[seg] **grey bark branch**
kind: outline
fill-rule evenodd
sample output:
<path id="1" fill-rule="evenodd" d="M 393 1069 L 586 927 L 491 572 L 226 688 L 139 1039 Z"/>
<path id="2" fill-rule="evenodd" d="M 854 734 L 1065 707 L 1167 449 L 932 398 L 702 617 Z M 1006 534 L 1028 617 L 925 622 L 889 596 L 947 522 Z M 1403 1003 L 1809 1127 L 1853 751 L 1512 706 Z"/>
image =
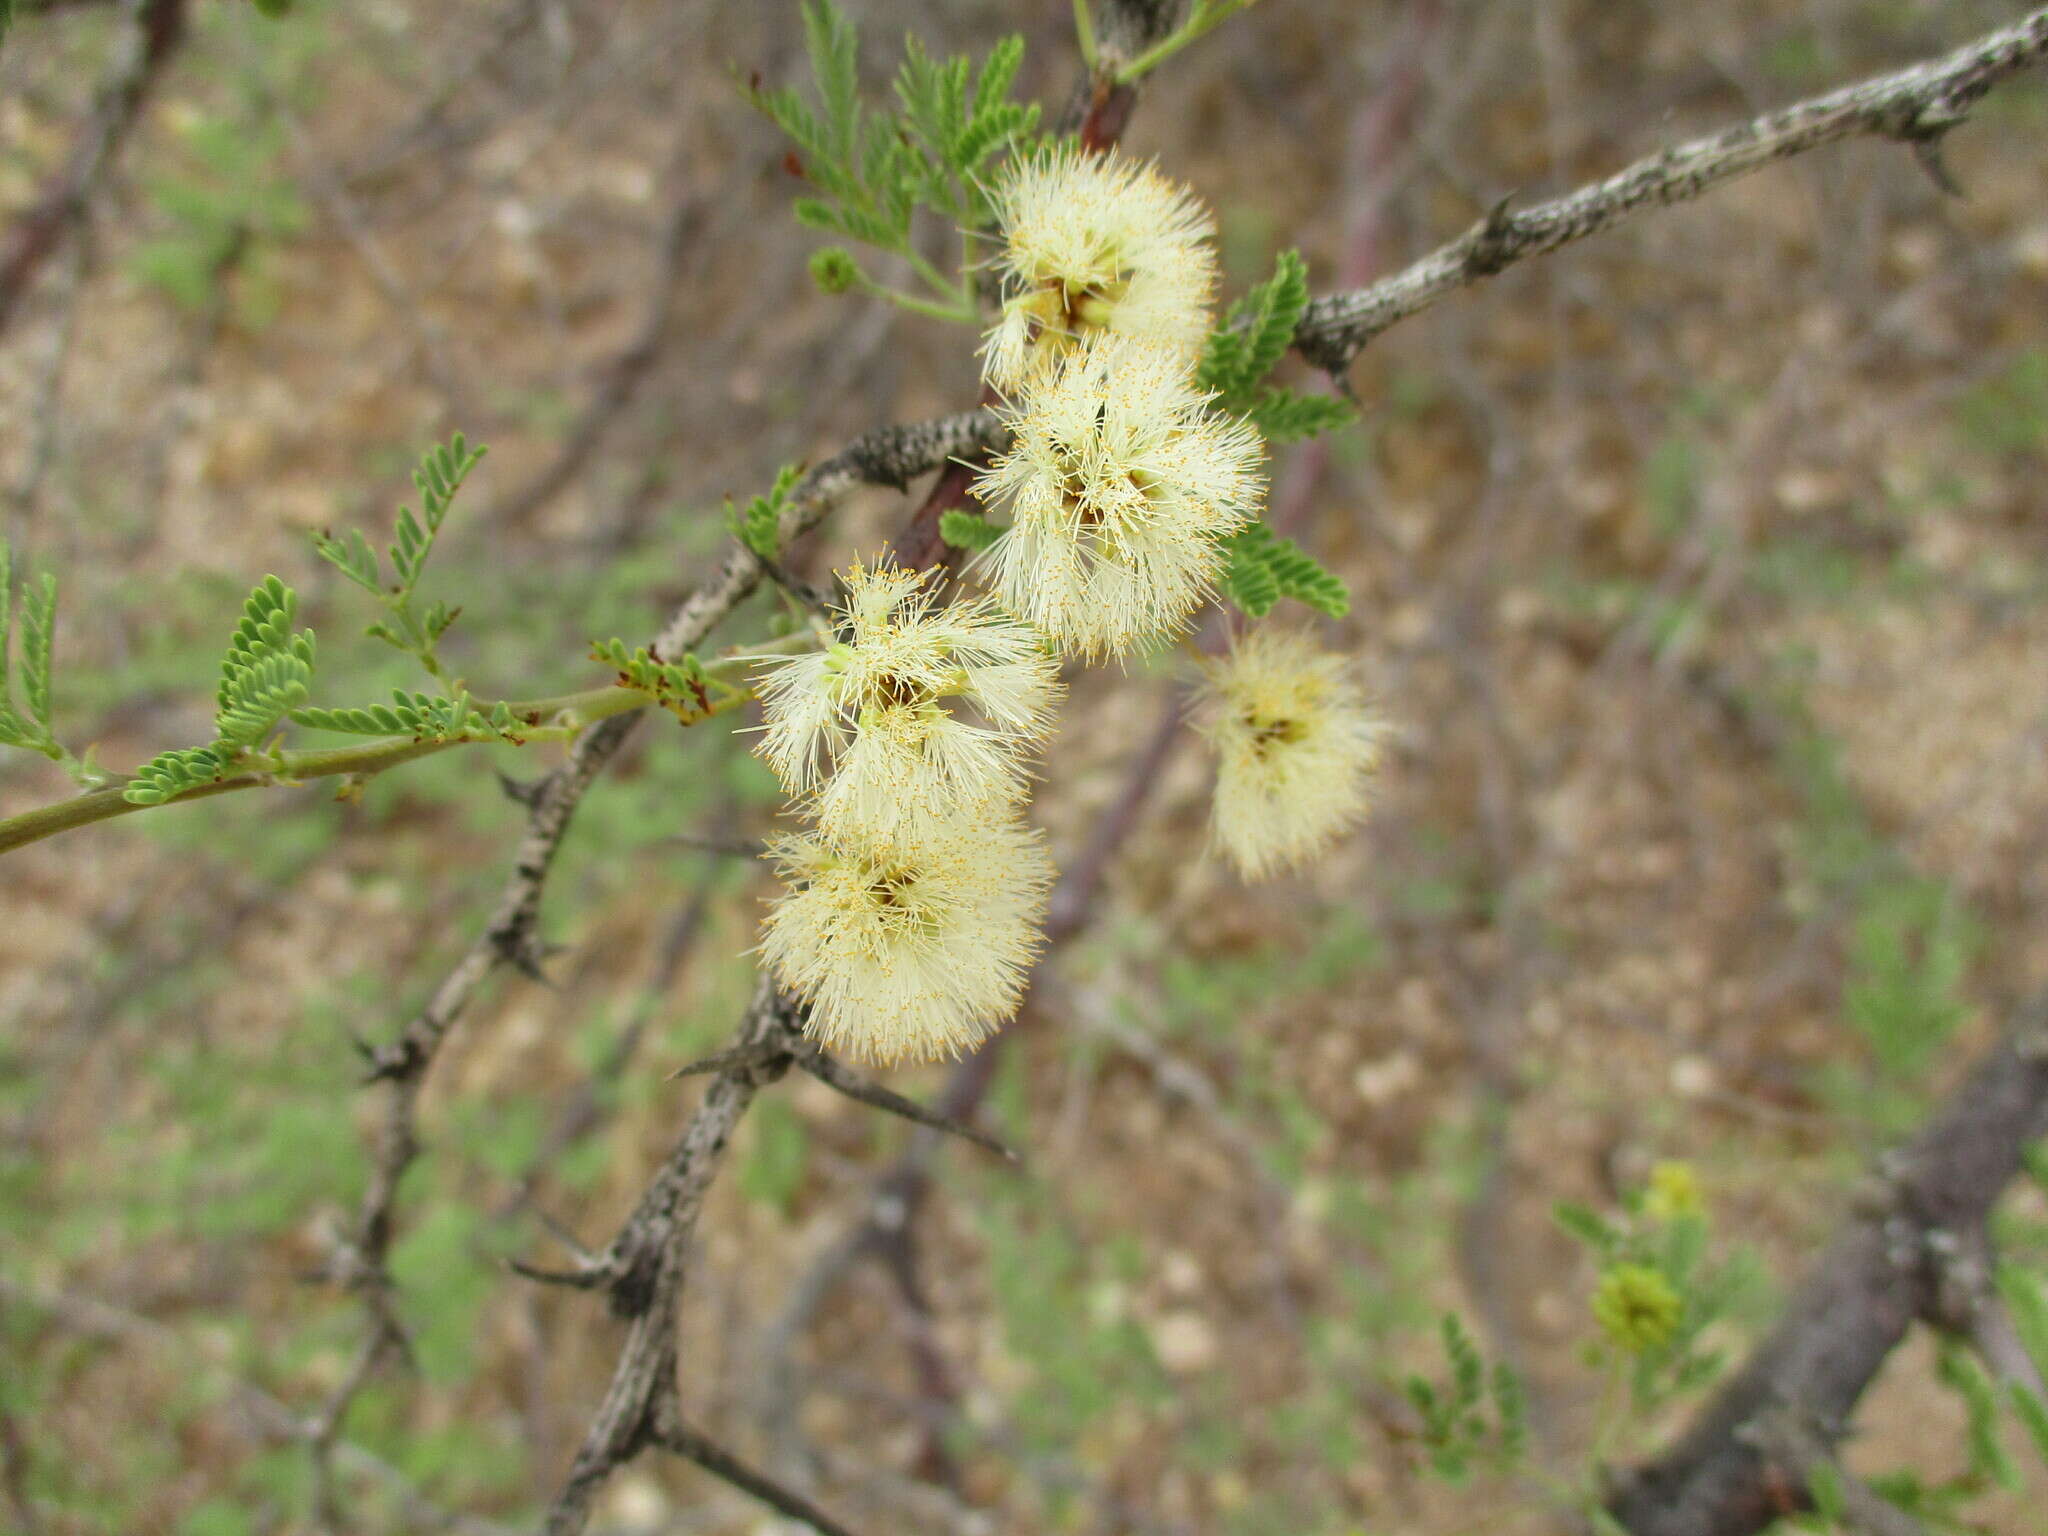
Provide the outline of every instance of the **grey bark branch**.
<path id="1" fill-rule="evenodd" d="M 1831 1455 L 1863 1393 L 1913 1323 L 1942 1316 L 1944 1278 L 1958 1240 L 1982 1231 L 1994 1203 L 2019 1170 L 2026 1146 L 2048 1130 L 2048 996 L 2036 1001 L 2023 1025 L 1983 1061 L 1911 1144 L 1883 1162 L 1875 1187 L 1821 1257 L 1775 1328 L 1667 1453 L 1627 1475 L 1609 1507 L 1633 1536 L 1748 1536 L 1804 1504 L 1804 1485 L 1788 1484 L 1773 1457 L 1756 1443 L 1773 1416 L 1793 1411 Z"/>
<path id="2" fill-rule="evenodd" d="M 2048 6 L 1944 56 L 1803 101 L 1641 159 L 1613 176 L 1517 212 L 1504 201 L 1464 235 L 1391 276 L 1361 289 L 1331 294 L 1312 301 L 1297 330 L 1294 343 L 1308 362 L 1340 375 L 1365 345 L 1392 325 L 1525 258 L 1545 254 L 1609 228 L 1640 210 L 1686 202 L 1718 184 L 1829 143 L 1857 136 L 1880 136 L 1912 145 L 1925 157 L 1993 85 L 2048 56 Z"/>
<path id="3" fill-rule="evenodd" d="M 735 1048 L 744 1058 L 717 1073 L 697 1111 L 616 1238 L 588 1270 L 605 1288 L 613 1313 L 627 1321 L 628 1332 L 609 1385 L 546 1521 L 547 1536 L 577 1536 L 585 1527 L 595 1495 L 611 1474 L 680 1423 L 676 1377 L 676 1317 L 689 1242 L 706 1194 L 736 1127 L 758 1090 L 786 1074 L 803 1039 L 796 1009 L 763 977 L 736 1034 Z"/>

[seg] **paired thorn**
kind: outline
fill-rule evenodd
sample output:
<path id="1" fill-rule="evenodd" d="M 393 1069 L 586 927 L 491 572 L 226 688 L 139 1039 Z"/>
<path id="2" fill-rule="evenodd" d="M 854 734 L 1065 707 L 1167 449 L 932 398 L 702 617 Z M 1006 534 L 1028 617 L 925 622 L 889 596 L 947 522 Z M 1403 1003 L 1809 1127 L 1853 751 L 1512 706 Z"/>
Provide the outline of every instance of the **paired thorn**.
<path id="1" fill-rule="evenodd" d="M 1909 146 L 1915 162 L 1944 196 L 1960 198 L 1966 195 L 1943 157 L 1942 150 L 1946 135 L 1968 118 L 1968 106 L 1951 98 L 1943 98 L 1909 111 L 1887 130 L 1889 136 Z"/>
<path id="2" fill-rule="evenodd" d="M 510 922 L 488 934 L 489 941 L 501 960 L 534 982 L 551 988 L 556 984 L 544 969 L 545 961 L 563 950 L 564 946 L 545 943 L 536 936 L 530 919 L 524 912 Z"/>

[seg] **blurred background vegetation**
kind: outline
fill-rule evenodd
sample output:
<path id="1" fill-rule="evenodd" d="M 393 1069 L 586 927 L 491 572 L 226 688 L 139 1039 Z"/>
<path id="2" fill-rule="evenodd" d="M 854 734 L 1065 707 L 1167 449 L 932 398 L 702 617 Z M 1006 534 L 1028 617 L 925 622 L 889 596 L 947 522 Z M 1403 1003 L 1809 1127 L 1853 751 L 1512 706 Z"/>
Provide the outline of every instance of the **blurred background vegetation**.
<path id="1" fill-rule="evenodd" d="M 1946 149 L 1966 199 L 1945 199 L 1900 148 L 1857 143 L 1805 158 L 1512 273 L 1392 331 L 1357 366 L 1362 425 L 1277 460 L 1274 504 L 1355 592 L 1335 637 L 1361 655 L 1399 735 L 1373 824 L 1312 875 L 1249 894 L 1195 853 L 1207 805 L 1197 753 L 1168 757 L 1091 928 L 1057 956 L 999 1062 L 991 1128 L 1030 1152 L 1022 1172 L 949 1152 L 918 1224 L 923 1311 L 872 1264 L 791 1312 L 905 1136 L 813 1083 L 786 1083 L 752 1112 L 703 1224 L 681 1358 L 692 1422 L 798 1476 L 857 1529 L 1322 1535 L 1552 1528 L 1524 1491 L 1491 1478 L 1437 1481 L 1404 1379 L 1442 1371 L 1445 1310 L 1525 1383 L 1532 1456 L 1558 1466 L 1654 1446 L 1693 1399 L 1617 1421 L 1595 1362 L 1597 1255 L 1552 1219 L 1561 1200 L 1613 1218 L 1662 1162 L 1691 1167 L 1729 1285 L 1712 1343 L 1739 1351 L 1839 1215 L 1867 1158 L 1909 1128 L 2048 970 L 2048 93 L 2026 79 L 1993 93 Z M 491 446 L 437 555 L 439 593 L 463 606 L 445 654 L 486 697 L 591 686 L 590 639 L 648 634 L 723 547 L 723 503 L 875 426 L 971 405 L 978 373 L 966 333 L 809 285 L 781 144 L 734 87 L 797 76 L 796 6 L 692 0 L 298 0 L 282 20 L 205 4 L 94 194 L 87 233 L 54 256 L 0 342 L 0 517 L 17 550 L 64 577 L 58 705 L 68 736 L 119 767 L 208 733 L 213 667 L 243 591 L 266 570 L 293 581 L 322 640 L 325 703 L 412 683 L 307 536 L 387 520 L 420 447 L 458 428 Z M 493 775 L 534 773 L 533 755 L 484 747 L 417 762 L 341 802 L 320 789 L 226 797 L 88 829 L 8 856 L 0 881 L 0 1517 L 37 1531 L 240 1536 L 311 1529 L 308 1461 L 291 1428 L 345 1372 L 361 1323 L 348 1297 L 306 1280 L 360 1195 L 370 1114 L 353 1043 L 401 1024 L 483 920 L 522 816 Z M 547 1216 L 604 1241 L 699 1091 L 664 1074 L 721 1043 L 748 992 L 759 872 L 687 841 L 758 836 L 777 805 L 742 736 L 653 729 L 584 804 L 548 895 L 551 985 L 508 979 L 467 1016 L 431 1082 L 395 1260 L 418 1369 L 379 1378 L 343 1426 L 354 1531 L 478 1530 L 528 1521 L 559 1480 L 617 1349 L 601 1308 L 508 1276 L 506 1258 L 550 1256 Z M 1980 0 L 1732 0 L 1727 5 L 1447 0 L 1420 34 L 1410 4 L 1269 0 L 1158 73 L 1126 138 L 1217 207 L 1233 292 L 1298 244 L 1319 292 L 1370 277 L 1459 232 L 1500 195 L 1562 189 L 1678 137 L 1957 43 L 2011 15 Z M 31 205 L 68 154 L 128 12 L 80 4 L 19 18 L 0 58 L 0 228 Z M 1968 1493 L 1966 1529 L 2023 1532 L 2044 1476 L 1987 1462 L 1924 1340 L 1900 1353 L 1867 1406 L 1850 1465 Z M 1038 809 L 1070 860 L 1163 706 L 1168 678 L 1144 666 L 1079 679 Z M 1059 105 L 1076 72 L 1066 6 L 858 4 L 878 89 L 908 28 L 948 51 L 1025 33 L 1024 91 Z M 685 1465 L 641 1462 L 612 1485 L 606 1532 L 768 1532 L 758 1506 Z M 585 464 L 547 495 L 528 495 L 638 337 L 654 351 Z M 872 491 L 810 541 L 813 570 L 878 543 L 904 502 Z M 2048 1262 L 2048 1204 L 2029 1186 L 2000 1212 L 2007 1256 Z M 0 762 L 0 814 L 62 796 L 63 775 L 25 755 Z M 1418 72 L 1412 120 L 1375 140 L 1370 118 L 1397 66 Z"/>

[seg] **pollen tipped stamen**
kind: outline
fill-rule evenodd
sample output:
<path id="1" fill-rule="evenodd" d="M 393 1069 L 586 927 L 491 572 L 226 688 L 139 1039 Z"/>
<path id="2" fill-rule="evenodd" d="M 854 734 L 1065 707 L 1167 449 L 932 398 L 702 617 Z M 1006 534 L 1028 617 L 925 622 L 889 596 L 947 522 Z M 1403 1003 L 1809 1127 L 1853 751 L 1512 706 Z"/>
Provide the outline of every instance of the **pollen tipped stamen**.
<path id="1" fill-rule="evenodd" d="M 1251 879 L 1306 862 L 1364 814 L 1368 784 L 1379 760 L 1381 732 L 1343 658 L 1321 650 L 1307 637 L 1261 629 L 1244 636 L 1227 656 L 1204 664 L 1204 732 L 1217 750 L 1218 777 L 1211 824 L 1213 842 Z"/>
<path id="2" fill-rule="evenodd" d="M 1060 691 L 1056 664 L 1033 633 L 1005 616 L 986 597 L 940 607 L 920 573 L 857 566 L 846 573 L 841 638 L 825 652 L 767 662 L 760 683 L 766 723 L 758 749 L 792 795 L 801 796 L 829 833 L 884 835 L 906 819 L 1016 803 L 1028 786 L 1028 755 L 1048 730 Z"/>

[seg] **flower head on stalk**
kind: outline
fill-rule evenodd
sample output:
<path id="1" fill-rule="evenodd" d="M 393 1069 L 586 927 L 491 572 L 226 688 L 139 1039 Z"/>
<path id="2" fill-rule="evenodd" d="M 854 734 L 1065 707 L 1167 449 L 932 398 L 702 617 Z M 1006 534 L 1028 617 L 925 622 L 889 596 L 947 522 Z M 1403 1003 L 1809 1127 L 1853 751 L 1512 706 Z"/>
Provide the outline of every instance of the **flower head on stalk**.
<path id="1" fill-rule="evenodd" d="M 1040 628 L 1065 651 L 1087 657 L 1124 653 L 1185 630 L 1195 610 L 1212 595 L 1225 561 L 1219 545 L 1255 515 L 1264 495 L 1263 441 L 1251 424 L 1217 415 L 1178 356 L 1121 336 L 1098 337 L 1008 416 L 1013 442 L 972 488 L 981 501 L 1007 509 L 1012 526 L 982 559 L 997 594 L 1008 611 Z"/>
<path id="2" fill-rule="evenodd" d="M 1380 761 L 1383 727 L 1368 706 L 1345 657 L 1321 650 L 1308 636 L 1260 628 L 1247 634 L 1224 656 L 1204 664 L 1201 728 L 1218 753 L 1219 769 L 1211 823 L 1212 839 L 1247 878 L 1256 879 L 1306 861 L 1366 813 L 1369 782 Z"/>
<path id="3" fill-rule="evenodd" d="M 1024 159 L 1012 167 L 994 196 L 1005 243 L 1000 262 L 1006 292 L 1001 317 L 984 345 L 985 375 L 995 388 L 1009 395 L 1025 389 L 1093 335 L 1106 332 L 1143 339 L 1192 362 L 1207 333 L 1217 273 L 1213 218 L 1193 194 L 1147 165 L 1118 156 L 1064 147 Z"/>
<path id="4" fill-rule="evenodd" d="M 891 835 L 874 838 L 795 834 L 769 846 L 788 886 L 765 918 L 761 951 L 776 978 L 809 1005 L 808 1030 L 827 1046 L 854 1059 L 885 1063 L 955 1056 L 979 1044 L 1015 1014 L 1042 937 L 1039 924 L 1054 871 L 1039 834 L 1012 814 L 998 820 L 904 821 Z"/>
<path id="5" fill-rule="evenodd" d="M 820 824 L 827 833 L 886 832 L 903 818 L 944 816 L 1021 799 L 1028 775 L 1027 752 L 1047 733 L 1061 690 L 1055 661 L 1032 634 L 983 598 L 940 606 L 919 571 L 856 565 L 843 573 L 846 591 L 835 638 L 824 651 L 773 660 L 758 676 L 766 720 L 758 750 L 792 795 L 813 796 Z"/>

